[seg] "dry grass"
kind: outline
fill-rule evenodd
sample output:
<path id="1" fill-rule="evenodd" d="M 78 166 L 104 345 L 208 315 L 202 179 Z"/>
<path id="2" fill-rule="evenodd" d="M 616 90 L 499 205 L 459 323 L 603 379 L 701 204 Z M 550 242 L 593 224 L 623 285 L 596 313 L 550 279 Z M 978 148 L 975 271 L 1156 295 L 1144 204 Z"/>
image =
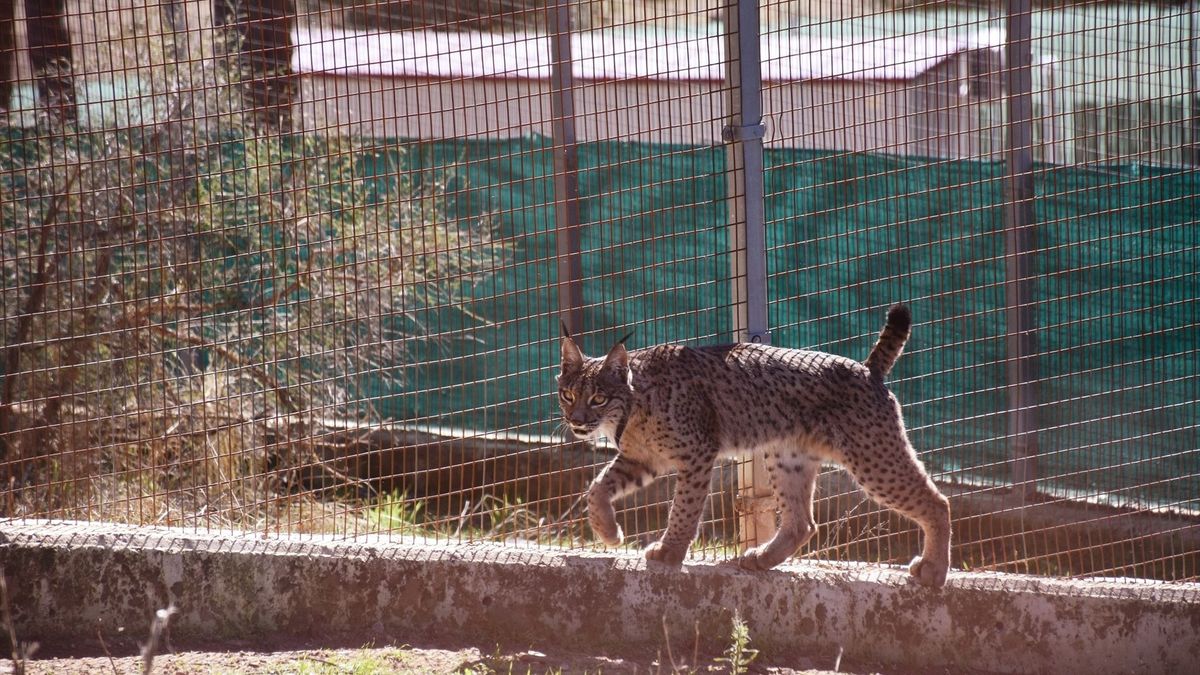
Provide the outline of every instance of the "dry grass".
<path id="1" fill-rule="evenodd" d="M 323 465 L 300 440 L 316 431 L 310 415 L 371 417 L 367 387 L 392 387 L 406 357 L 405 340 L 424 331 L 415 316 L 423 306 L 462 306 L 457 300 L 508 255 L 505 246 L 492 241 L 490 220 L 463 222 L 449 215 L 444 183 L 413 186 L 395 172 L 376 180 L 365 177 L 358 163 L 380 156 L 399 157 L 399 148 L 369 148 L 347 139 L 309 139 L 298 149 L 277 138 L 248 137 L 222 146 L 205 162 L 190 150 L 151 159 L 144 146 L 110 132 L 89 137 L 68 135 L 9 148 L 38 157 L 35 162 L 13 166 L 5 191 L 3 329 L 11 341 L 5 352 L 4 464 L 9 514 L 176 524 L 197 523 L 256 527 L 296 500 L 282 497 L 298 486 L 293 472 Z M 169 174 L 179 185 L 173 196 L 150 196 L 151 175 Z M 191 163 L 198 165 L 182 176 L 171 170 Z M 305 508 L 323 509 L 312 499 Z"/>
<path id="2" fill-rule="evenodd" d="M 9 600 L 8 583 L 4 568 L 0 566 L 0 626 L 3 630 L 11 649 L 10 655 L 11 671 L 12 675 L 23 675 L 27 672 L 29 660 L 33 657 L 39 647 L 38 643 L 20 641 L 16 631 Z"/>
<path id="3" fill-rule="evenodd" d="M 126 130 L 89 131 L 46 118 L 33 131 L 11 131 L 0 147 L 0 326 L 3 387 L 0 391 L 0 474 L 6 515 L 260 529 L 284 522 L 290 531 L 332 529 L 347 509 L 299 493 L 298 471 L 326 470 L 354 496 L 358 482 L 325 467 L 302 442 L 317 430 L 312 416 L 372 418 L 367 388 L 390 387 L 406 361 L 406 341 L 425 333 L 416 317 L 426 306 L 456 307 L 468 314 L 463 297 L 509 256 L 508 245 L 492 240 L 492 219 L 455 217 L 445 174 L 412 179 L 404 172 L 402 147 L 334 136 L 289 137 L 255 131 L 242 113 L 238 68 L 218 55 L 178 60 L 196 46 L 154 24 L 155 13 L 125 11 L 134 17 L 133 38 L 105 35 L 107 52 L 92 44 L 91 68 L 113 68 L 136 61 L 151 107 L 142 125 Z"/>

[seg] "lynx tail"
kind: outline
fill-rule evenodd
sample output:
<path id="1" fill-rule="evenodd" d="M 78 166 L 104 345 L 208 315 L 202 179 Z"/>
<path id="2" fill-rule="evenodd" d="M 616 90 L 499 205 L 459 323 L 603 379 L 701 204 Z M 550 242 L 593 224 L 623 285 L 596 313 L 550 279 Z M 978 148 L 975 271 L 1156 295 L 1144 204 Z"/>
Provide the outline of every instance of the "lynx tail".
<path id="1" fill-rule="evenodd" d="M 889 309 L 885 326 L 881 333 L 879 338 L 864 363 L 871 372 L 873 377 L 882 378 L 888 374 L 899 357 L 910 334 L 912 320 L 910 308 L 902 304 L 896 304 Z"/>

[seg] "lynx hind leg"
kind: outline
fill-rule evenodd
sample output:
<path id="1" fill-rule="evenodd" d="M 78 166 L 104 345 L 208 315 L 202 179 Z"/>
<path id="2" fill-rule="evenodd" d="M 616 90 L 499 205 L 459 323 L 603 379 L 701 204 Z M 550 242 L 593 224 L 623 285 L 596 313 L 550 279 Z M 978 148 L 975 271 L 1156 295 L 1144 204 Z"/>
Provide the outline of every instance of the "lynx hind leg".
<path id="1" fill-rule="evenodd" d="M 817 476 L 820 468 L 820 460 L 806 455 L 786 451 L 782 453 L 767 451 L 767 468 L 780 513 L 780 520 L 777 532 L 769 541 L 746 552 L 736 560 L 741 568 L 751 570 L 764 570 L 771 569 L 789 558 L 808 542 L 815 533 L 817 527 L 812 514 L 812 504 Z"/>
<path id="2" fill-rule="evenodd" d="M 924 539 L 922 554 L 913 560 L 909 567 L 910 574 L 919 584 L 940 589 L 945 583 L 950 561 L 951 526 L 948 500 L 939 492 L 901 430 L 879 446 L 877 452 L 866 456 L 848 457 L 847 468 L 866 493 L 879 504 L 897 512 L 918 524 L 923 531 Z"/>

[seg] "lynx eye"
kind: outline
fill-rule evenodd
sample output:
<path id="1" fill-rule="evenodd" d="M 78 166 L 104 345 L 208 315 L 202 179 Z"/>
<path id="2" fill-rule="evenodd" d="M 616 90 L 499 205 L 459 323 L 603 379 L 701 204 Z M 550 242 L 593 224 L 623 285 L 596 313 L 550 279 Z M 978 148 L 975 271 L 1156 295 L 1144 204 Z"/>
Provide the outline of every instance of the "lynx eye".
<path id="1" fill-rule="evenodd" d="M 597 393 L 592 396 L 589 400 L 589 404 L 596 407 L 605 405 L 609 400 L 608 396 L 601 393 Z"/>
<path id="2" fill-rule="evenodd" d="M 560 390 L 560 399 L 564 402 L 569 404 L 573 402 L 575 398 L 574 394 L 571 391 L 563 389 L 564 390 Z"/>

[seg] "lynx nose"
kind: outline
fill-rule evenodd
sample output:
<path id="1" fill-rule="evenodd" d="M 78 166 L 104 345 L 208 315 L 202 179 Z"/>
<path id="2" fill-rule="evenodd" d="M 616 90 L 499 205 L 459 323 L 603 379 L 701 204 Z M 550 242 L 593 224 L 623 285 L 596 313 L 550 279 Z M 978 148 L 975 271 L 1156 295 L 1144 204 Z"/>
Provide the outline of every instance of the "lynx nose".
<path id="1" fill-rule="evenodd" d="M 588 437 L 594 430 L 595 426 L 595 421 L 588 415 L 573 411 L 567 415 L 567 421 L 572 431 L 577 437 L 584 438 Z"/>

